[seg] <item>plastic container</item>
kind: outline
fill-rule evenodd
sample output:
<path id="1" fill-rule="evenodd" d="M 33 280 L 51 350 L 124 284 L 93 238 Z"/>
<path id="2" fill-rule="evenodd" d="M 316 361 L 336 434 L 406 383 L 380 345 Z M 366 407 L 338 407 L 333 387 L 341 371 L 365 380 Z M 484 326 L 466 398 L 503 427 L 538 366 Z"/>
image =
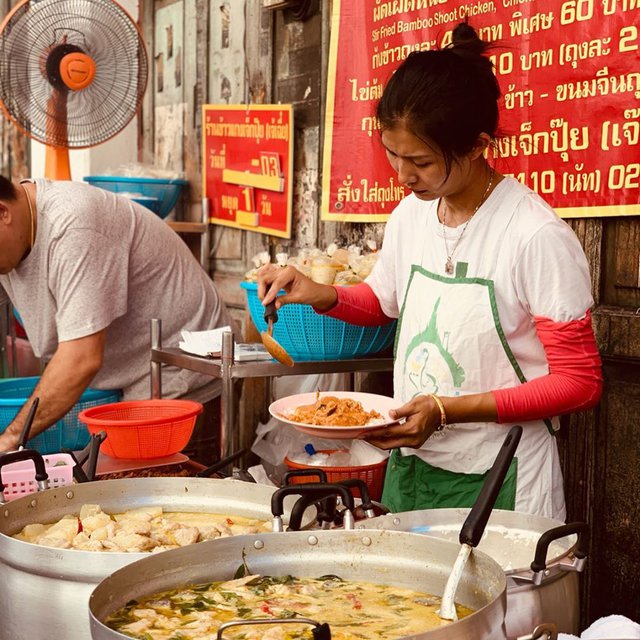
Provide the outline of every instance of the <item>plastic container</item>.
<path id="1" fill-rule="evenodd" d="M 13 500 L 38 491 L 38 486 L 35 480 L 35 466 L 32 459 L 8 464 L 0 470 L 3 485 L 5 485 L 4 494 L 5 501 Z M 49 488 L 55 488 L 72 484 L 73 480 L 73 470 L 75 463 L 69 454 L 60 453 L 44 456 L 46 471 L 49 477 Z"/>
<path id="2" fill-rule="evenodd" d="M 327 474 L 327 481 L 331 483 L 346 479 L 360 479 L 364 481 L 367 486 L 372 500 L 379 501 L 382 496 L 384 481 L 388 459 L 370 465 L 358 466 L 328 466 L 310 465 L 294 462 L 285 456 L 284 462 L 290 470 L 309 469 L 321 469 Z M 318 482 L 317 478 L 311 477 L 294 477 L 289 480 L 293 484 L 312 482 Z M 335 453 L 339 450 L 318 450 L 318 453 Z M 360 497 L 358 491 L 354 489 L 354 495 Z"/>
<path id="3" fill-rule="evenodd" d="M 343 321 L 316 313 L 310 305 L 296 304 L 287 304 L 278 310 L 278 320 L 273 327 L 273 337 L 289 354 L 295 360 L 339 360 L 375 354 L 389 347 L 395 337 L 396 321 L 384 326 L 372 327 L 363 327 L 350 324 Z M 267 330 L 267 324 L 264 319 L 264 308 L 257 294 L 257 283 L 242 282 L 241 286 L 246 292 L 249 311 L 256 328 L 261 332 Z"/>
<path id="4" fill-rule="evenodd" d="M 104 404 L 117 401 L 121 396 L 120 391 L 100 390 L 89 388 L 82 395 L 74 407 L 60 420 L 43 432 L 28 441 L 26 448 L 34 449 L 43 455 L 61 452 L 62 448 L 77 450 L 84 448 L 90 442 L 90 435 L 85 425 L 78 421 L 78 415 L 82 410 Z M 24 404 L 28 401 L 39 380 L 38 376 L 0 380 L 0 434 L 4 431 Z"/>
<path id="5" fill-rule="evenodd" d="M 139 177 L 109 176 L 85 176 L 84 181 L 94 186 L 113 192 L 131 194 L 131 198 L 148 208 L 162 218 L 167 217 L 175 207 L 182 190 L 189 183 L 185 179 L 166 179 Z"/>
<path id="6" fill-rule="evenodd" d="M 106 432 L 107 436 L 100 449 L 103 454 L 119 459 L 146 459 L 170 456 L 182 450 L 187 444 L 192 434 L 197 417 L 203 410 L 202 404 L 188 400 L 157 399 L 114 403 L 85 410 L 79 416 L 79 420 L 85 423 L 90 433 Z"/>
<path id="7" fill-rule="evenodd" d="M 162 205 L 162 201 L 157 198 L 139 196 L 141 197 L 132 197 L 131 199 L 139 204 L 149 209 L 157 215 L 160 215 Z"/>

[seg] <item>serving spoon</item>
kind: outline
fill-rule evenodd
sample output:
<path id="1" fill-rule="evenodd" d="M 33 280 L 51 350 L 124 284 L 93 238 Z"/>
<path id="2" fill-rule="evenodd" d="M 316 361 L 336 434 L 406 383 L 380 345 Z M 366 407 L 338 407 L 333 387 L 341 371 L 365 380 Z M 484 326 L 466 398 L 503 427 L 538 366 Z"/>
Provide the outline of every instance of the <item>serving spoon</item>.
<path id="1" fill-rule="evenodd" d="M 268 353 L 279 362 L 290 367 L 294 366 L 294 361 L 284 348 L 272 337 L 274 323 L 278 321 L 278 317 L 274 301 L 265 306 L 264 318 L 268 326 L 267 331 L 261 331 L 261 338 L 264 346 Z"/>
<path id="2" fill-rule="evenodd" d="M 444 589 L 439 612 L 439 618 L 455 621 L 458 619 L 454 600 L 456 591 L 468 558 L 473 548 L 479 544 L 510 465 L 514 457 L 523 429 L 519 424 L 510 429 L 486 478 L 478 496 L 460 531 L 459 540 L 461 547 Z"/>

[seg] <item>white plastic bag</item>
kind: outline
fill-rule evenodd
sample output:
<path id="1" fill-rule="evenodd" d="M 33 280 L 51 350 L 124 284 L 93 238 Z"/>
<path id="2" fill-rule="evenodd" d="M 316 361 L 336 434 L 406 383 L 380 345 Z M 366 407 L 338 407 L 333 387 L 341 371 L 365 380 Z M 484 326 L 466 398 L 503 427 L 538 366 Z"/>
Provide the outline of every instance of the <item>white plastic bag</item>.
<path id="1" fill-rule="evenodd" d="M 306 444 L 311 443 L 316 450 L 325 449 L 350 449 L 351 440 L 317 438 L 298 432 L 295 428 L 272 417 L 266 424 L 259 423 L 256 430 L 256 438 L 252 446 L 252 451 L 259 456 L 270 477 L 278 476 L 287 469 L 283 459 L 291 452 L 303 451 Z M 317 374 L 302 376 L 283 376 L 274 379 L 273 390 L 274 400 L 302 393 L 348 390 L 349 386 L 349 374 Z"/>

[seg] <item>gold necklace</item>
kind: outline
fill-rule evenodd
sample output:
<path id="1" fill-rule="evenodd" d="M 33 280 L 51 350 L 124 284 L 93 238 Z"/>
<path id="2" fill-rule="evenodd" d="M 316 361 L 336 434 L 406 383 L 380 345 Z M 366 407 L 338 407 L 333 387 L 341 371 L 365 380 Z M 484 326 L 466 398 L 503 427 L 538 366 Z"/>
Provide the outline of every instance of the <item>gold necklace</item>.
<path id="1" fill-rule="evenodd" d="M 486 199 L 492 187 L 494 176 L 494 169 L 492 166 L 489 181 L 486 189 L 481 199 L 471 214 L 469 218 L 465 223 L 461 233 L 451 251 L 449 251 L 446 235 L 446 220 L 447 208 L 446 201 L 442 200 L 444 208 L 441 225 L 442 224 L 443 237 L 445 245 L 445 250 L 447 257 L 445 265 L 445 273 L 451 276 L 454 272 L 453 256 L 464 234 L 469 223 Z"/>
<path id="2" fill-rule="evenodd" d="M 33 247 L 35 239 L 34 213 L 32 200 L 30 195 L 27 189 L 22 182 L 20 183 L 25 193 L 27 200 L 29 209 L 30 217 L 30 249 Z"/>

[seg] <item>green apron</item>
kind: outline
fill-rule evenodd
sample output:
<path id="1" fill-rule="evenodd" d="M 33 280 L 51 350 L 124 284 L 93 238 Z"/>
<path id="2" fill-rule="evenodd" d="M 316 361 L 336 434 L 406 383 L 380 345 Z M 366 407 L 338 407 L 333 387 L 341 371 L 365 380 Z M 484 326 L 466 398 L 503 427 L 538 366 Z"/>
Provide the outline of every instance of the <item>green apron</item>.
<path id="1" fill-rule="evenodd" d="M 391 454 L 387 468 L 382 499 L 382 503 L 394 512 L 441 508 L 459 508 L 472 507 L 482 487 L 488 471 L 483 474 L 459 474 L 435 467 L 414 455 L 402 456 L 400 451 L 396 449 Z M 495 509 L 514 510 L 517 484 L 517 458 L 513 458 L 495 505 Z"/>

